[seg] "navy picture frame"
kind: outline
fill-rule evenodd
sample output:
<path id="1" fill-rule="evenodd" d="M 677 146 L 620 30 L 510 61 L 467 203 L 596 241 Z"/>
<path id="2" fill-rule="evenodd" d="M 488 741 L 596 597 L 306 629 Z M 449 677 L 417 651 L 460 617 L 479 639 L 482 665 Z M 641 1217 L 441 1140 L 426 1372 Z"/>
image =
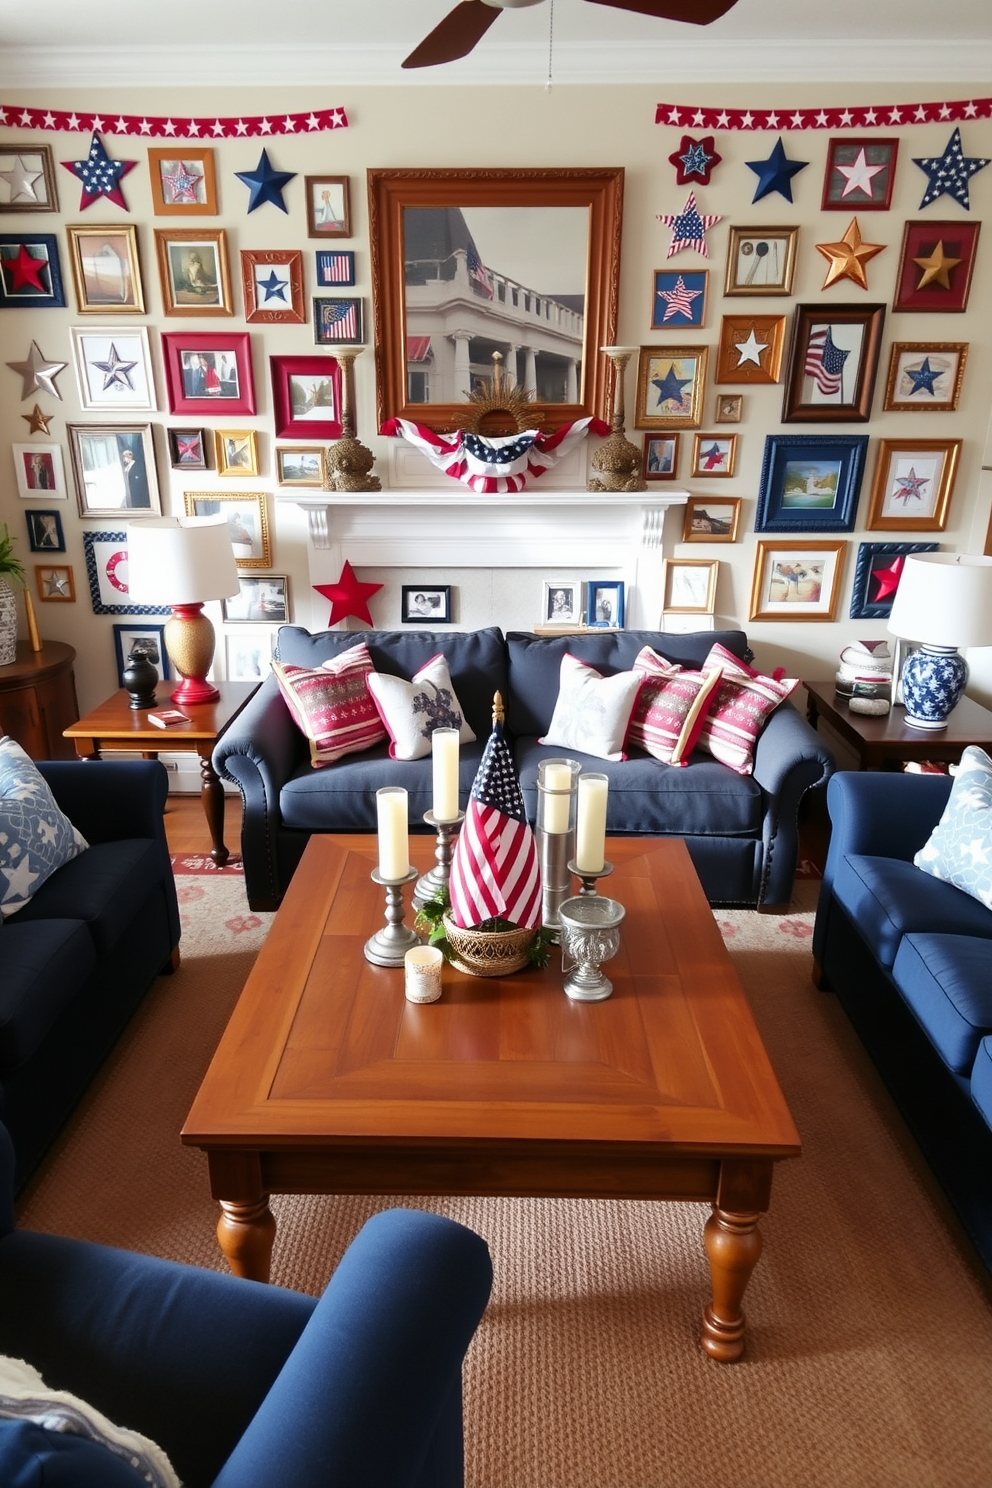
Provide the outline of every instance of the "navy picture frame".
<path id="1" fill-rule="evenodd" d="M 169 615 L 170 606 L 139 605 L 126 601 L 127 539 L 125 530 L 105 531 L 83 529 L 84 552 L 92 609 L 95 614 L 138 615 Z M 112 602 L 110 595 L 121 594 L 121 603 Z"/>
<path id="2" fill-rule="evenodd" d="M 28 534 L 29 550 L 34 553 L 66 552 L 66 547 L 60 513 L 56 510 L 29 509 L 25 514 Z"/>
<path id="3" fill-rule="evenodd" d="M 141 639 L 153 639 L 155 644 L 155 653 L 149 657 L 159 674 L 159 679 L 165 681 L 170 680 L 169 660 L 164 641 L 164 623 L 160 625 L 115 623 L 112 627 L 115 649 L 119 686 L 125 687 L 123 674 L 127 658 L 125 654 L 125 638 L 130 636 L 132 643 Z"/>
<path id="4" fill-rule="evenodd" d="M 610 580 L 588 580 L 587 585 L 586 624 L 592 628 L 613 628 L 622 629 L 624 625 L 625 591 L 624 581 Z"/>
<path id="5" fill-rule="evenodd" d="M 859 545 L 850 608 L 850 617 L 854 619 L 884 619 L 889 617 L 897 585 L 890 588 L 880 577 L 884 570 L 884 578 L 890 582 L 893 576 L 892 567 L 896 560 L 906 555 L 939 550 L 936 542 L 915 543 L 911 542 L 882 543 L 864 542 Z"/>
<path id="6" fill-rule="evenodd" d="M 60 265 L 57 236 L 52 234 L 23 231 L 14 233 L 0 233 L 0 308 L 39 308 L 64 307 L 66 303 Z M 13 265 L 19 258 L 21 249 L 42 249 L 46 272 L 38 275 L 39 280 L 45 280 L 45 288 L 22 280 L 18 274 L 16 288 Z M 34 259 L 38 254 L 29 254 Z"/>
<path id="7" fill-rule="evenodd" d="M 755 522 L 755 531 L 799 533 L 818 532 L 848 532 L 854 529 L 857 504 L 865 469 L 868 435 L 766 435 Z M 799 483 L 805 475 L 806 492 L 799 490 Z"/>

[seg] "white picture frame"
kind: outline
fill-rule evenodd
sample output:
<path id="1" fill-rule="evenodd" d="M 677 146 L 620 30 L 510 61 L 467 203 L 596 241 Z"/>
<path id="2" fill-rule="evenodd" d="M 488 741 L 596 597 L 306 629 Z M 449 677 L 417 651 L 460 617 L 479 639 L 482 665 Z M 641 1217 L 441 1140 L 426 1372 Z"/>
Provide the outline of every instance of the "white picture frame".
<path id="1" fill-rule="evenodd" d="M 77 386 L 82 410 L 88 411 L 133 413 L 156 411 L 158 407 L 147 326 L 88 326 L 69 328 Z"/>
<path id="2" fill-rule="evenodd" d="M 18 493 L 21 499 L 30 500 L 68 499 L 68 494 L 62 449 L 59 444 L 37 443 L 14 443 L 11 447 Z"/>
<path id="3" fill-rule="evenodd" d="M 543 581 L 542 626 L 560 625 L 564 627 L 575 627 L 583 624 L 584 618 L 581 581 L 573 579 L 561 579 Z"/>

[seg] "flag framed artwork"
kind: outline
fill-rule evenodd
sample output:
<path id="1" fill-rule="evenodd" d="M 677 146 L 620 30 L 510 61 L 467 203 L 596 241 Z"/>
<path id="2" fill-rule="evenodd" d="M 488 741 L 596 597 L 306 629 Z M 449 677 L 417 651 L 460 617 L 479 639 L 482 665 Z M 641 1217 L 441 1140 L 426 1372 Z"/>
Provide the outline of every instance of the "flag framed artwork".
<path id="1" fill-rule="evenodd" d="M 314 297 L 313 303 L 314 344 L 361 345 L 365 342 L 364 310 L 362 298 L 344 298 Z"/>
<path id="2" fill-rule="evenodd" d="M 821 305 L 801 304 L 796 307 L 781 422 L 864 422 L 869 420 L 885 314 L 884 304 L 855 305 L 851 304 Z"/>
<path id="3" fill-rule="evenodd" d="M 316 282 L 318 286 L 330 288 L 355 286 L 355 253 L 351 250 L 315 250 L 315 260 Z"/>
<path id="4" fill-rule="evenodd" d="M 679 330 L 686 327 L 699 328 L 705 324 L 709 270 L 681 271 L 664 269 L 654 271 L 654 283 L 651 314 L 651 330 Z"/>

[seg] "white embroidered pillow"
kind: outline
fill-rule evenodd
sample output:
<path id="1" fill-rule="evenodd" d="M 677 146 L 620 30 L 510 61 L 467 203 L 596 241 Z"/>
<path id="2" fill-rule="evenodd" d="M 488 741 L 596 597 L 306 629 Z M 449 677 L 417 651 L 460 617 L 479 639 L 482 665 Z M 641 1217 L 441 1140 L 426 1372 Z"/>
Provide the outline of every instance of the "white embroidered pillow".
<path id="1" fill-rule="evenodd" d="M 401 760 L 413 760 L 431 754 L 431 736 L 435 728 L 458 728 L 460 743 L 474 742 L 476 736 L 465 720 L 464 713 L 452 686 L 447 660 L 439 653 L 423 666 L 410 681 L 384 673 L 371 672 L 367 679 L 368 689 L 390 738 L 390 757 Z"/>
<path id="2" fill-rule="evenodd" d="M 547 734 L 537 742 L 582 752 L 600 758 L 617 761 L 624 758 L 624 742 L 631 715 L 643 677 L 632 670 L 605 677 L 592 667 L 566 652 L 561 661 L 559 694 Z"/>

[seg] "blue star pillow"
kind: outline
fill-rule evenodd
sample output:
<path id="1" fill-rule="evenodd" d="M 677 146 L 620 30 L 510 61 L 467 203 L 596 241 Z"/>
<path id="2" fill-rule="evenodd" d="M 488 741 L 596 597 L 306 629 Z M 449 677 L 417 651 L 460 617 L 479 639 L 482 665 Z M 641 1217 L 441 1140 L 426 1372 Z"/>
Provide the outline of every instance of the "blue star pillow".
<path id="1" fill-rule="evenodd" d="M 915 856 L 914 863 L 925 872 L 954 885 L 992 909 L 992 760 L 979 746 L 968 746 L 964 751 L 944 813 L 927 842 Z"/>
<path id="2" fill-rule="evenodd" d="M 56 870 L 89 846 L 57 805 L 48 785 L 30 758 L 12 738 L 3 735 L 0 739 L 0 914 L 6 917 L 22 907 Z"/>

